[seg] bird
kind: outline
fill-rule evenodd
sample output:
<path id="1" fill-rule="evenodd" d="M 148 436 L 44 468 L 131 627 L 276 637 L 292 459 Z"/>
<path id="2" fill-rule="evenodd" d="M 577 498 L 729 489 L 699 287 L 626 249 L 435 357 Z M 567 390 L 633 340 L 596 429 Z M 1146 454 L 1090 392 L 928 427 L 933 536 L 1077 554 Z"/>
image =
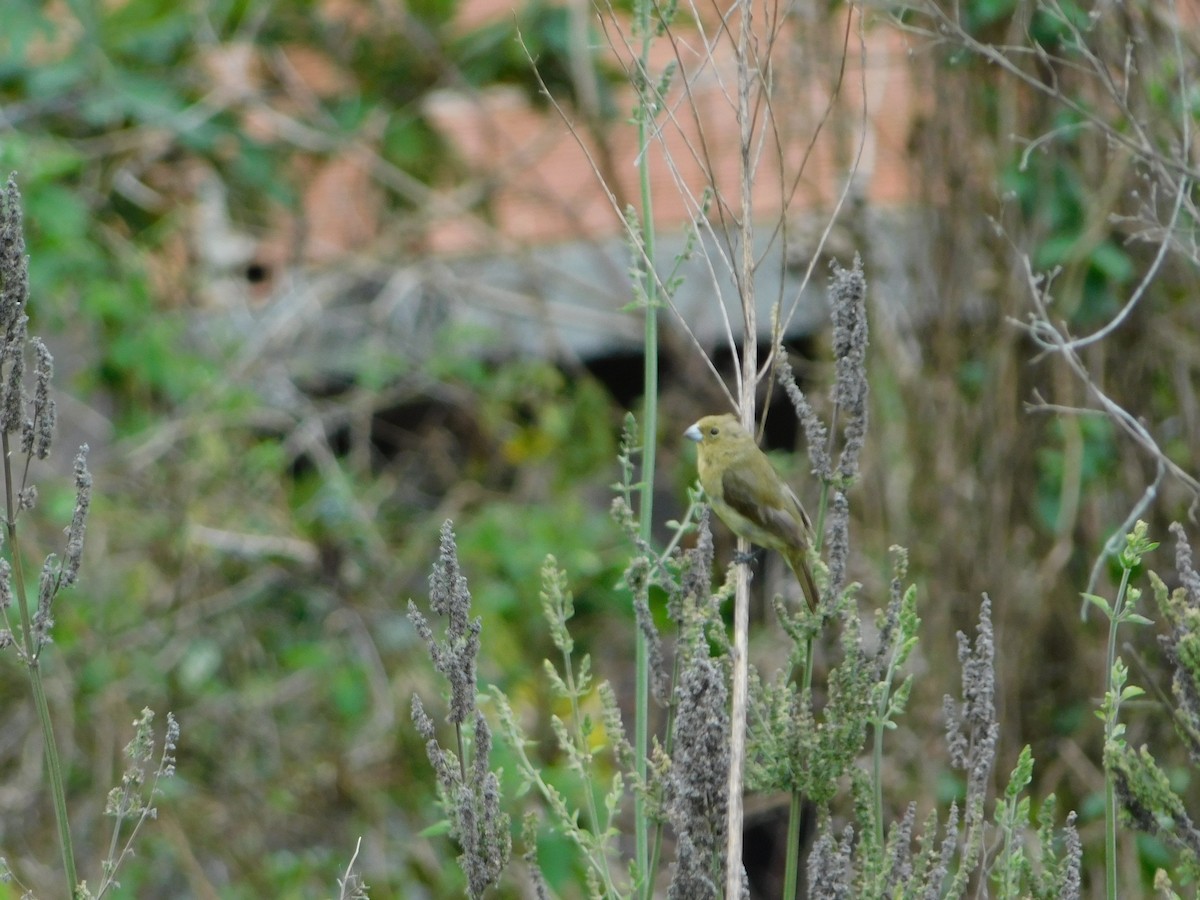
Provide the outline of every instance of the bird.
<path id="1" fill-rule="evenodd" d="M 713 511 L 737 535 L 752 543 L 781 553 L 794 573 L 812 610 L 816 610 L 819 595 L 807 557 L 813 534 L 811 522 L 795 493 L 779 476 L 766 455 L 757 445 L 753 437 L 733 414 L 703 416 L 684 432 L 684 436 L 698 444 L 697 463 L 699 479 Z"/>

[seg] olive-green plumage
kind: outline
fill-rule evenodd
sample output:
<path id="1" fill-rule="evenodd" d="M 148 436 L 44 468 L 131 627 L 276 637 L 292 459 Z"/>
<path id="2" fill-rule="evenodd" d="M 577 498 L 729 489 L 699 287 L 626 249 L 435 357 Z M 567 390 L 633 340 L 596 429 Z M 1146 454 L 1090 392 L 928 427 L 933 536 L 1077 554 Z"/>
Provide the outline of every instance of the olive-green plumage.
<path id="1" fill-rule="evenodd" d="M 703 417 L 685 431 L 685 436 L 698 443 L 698 468 L 699 480 L 715 513 L 737 535 L 757 545 L 780 552 L 796 575 L 810 607 L 816 609 L 819 596 L 807 559 L 812 533 L 811 523 L 795 493 L 777 474 L 769 460 L 734 415 L 724 414 Z"/>

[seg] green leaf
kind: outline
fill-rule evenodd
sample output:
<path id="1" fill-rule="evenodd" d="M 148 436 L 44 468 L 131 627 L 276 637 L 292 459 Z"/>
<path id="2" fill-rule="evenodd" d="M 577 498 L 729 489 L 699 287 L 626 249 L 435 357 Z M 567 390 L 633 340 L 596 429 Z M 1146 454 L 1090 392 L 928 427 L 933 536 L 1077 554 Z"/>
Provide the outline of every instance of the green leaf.
<path id="1" fill-rule="evenodd" d="M 418 835 L 422 837 L 442 837 L 448 835 L 452 828 L 448 819 L 442 819 L 441 821 L 434 823 L 418 832 Z"/>
<path id="2" fill-rule="evenodd" d="M 1086 602 L 1090 603 L 1098 608 L 1107 616 L 1111 617 L 1112 613 L 1112 608 L 1106 599 L 1098 595 L 1086 593 L 1080 594 Z"/>
<path id="3" fill-rule="evenodd" d="M 1134 276 L 1134 265 L 1128 253 L 1111 241 L 1104 241 L 1095 248 L 1090 257 L 1090 264 L 1109 281 L 1115 284 L 1125 284 Z"/>

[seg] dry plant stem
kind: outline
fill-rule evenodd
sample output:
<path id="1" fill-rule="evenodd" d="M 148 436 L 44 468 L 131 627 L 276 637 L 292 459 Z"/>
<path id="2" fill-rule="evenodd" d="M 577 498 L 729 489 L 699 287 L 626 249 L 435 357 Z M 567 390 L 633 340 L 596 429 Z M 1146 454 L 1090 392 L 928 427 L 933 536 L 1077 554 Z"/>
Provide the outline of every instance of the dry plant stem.
<path id="1" fill-rule="evenodd" d="M 740 5 L 741 19 L 738 40 L 738 119 L 741 131 L 741 204 L 739 230 L 741 257 L 736 273 L 743 313 L 743 340 L 739 389 L 739 403 L 743 426 L 753 434 L 757 364 L 757 326 L 753 247 L 753 185 L 756 163 L 753 144 L 754 120 L 750 93 L 758 78 L 749 61 L 754 38 L 752 31 L 753 0 L 744 0 Z M 728 799 L 725 898 L 736 898 L 741 895 L 744 809 L 743 795 L 748 697 L 748 674 L 749 568 L 738 566 L 733 624 L 730 762 Z M 739 537 L 738 549 L 743 555 L 749 551 L 749 542 Z"/>
<path id="2" fill-rule="evenodd" d="M 146 820 L 157 818 L 157 810 L 151 805 L 153 798 L 159 794 L 159 783 L 165 774 L 168 778 L 174 771 L 174 751 L 178 738 L 177 727 L 172 715 L 168 713 L 161 756 L 148 790 L 144 794 L 145 800 L 137 802 L 131 810 L 137 814 L 133 826 L 122 845 L 120 839 L 120 834 L 127 818 L 121 810 L 133 794 L 126 793 L 117 812 L 113 812 L 114 822 L 108 854 L 102 866 L 103 878 L 94 895 L 95 900 L 101 900 L 109 891 L 120 887 L 115 875 L 122 863 L 134 853 L 133 847 Z M 142 715 L 134 724 L 139 731 L 147 720 L 147 714 L 152 720 L 153 714 L 144 709 Z"/>
<path id="3" fill-rule="evenodd" d="M 1160 153 L 1135 116 L 1131 116 L 1126 120 L 1130 128 L 1129 133 L 1119 130 L 1088 107 L 1084 101 L 1067 95 L 1056 80 L 1043 80 L 1037 73 L 1024 71 L 1004 50 L 1016 50 L 983 42 L 971 35 L 956 18 L 952 18 L 936 3 L 931 2 L 921 5 L 937 23 L 937 30 L 923 32 L 933 39 L 950 39 L 990 62 L 1032 90 L 1050 98 L 1099 131 L 1105 138 L 1157 167 L 1160 171 L 1188 179 L 1200 179 L 1200 171 L 1189 165 L 1186 155 Z M 1093 54 L 1086 52 L 1086 43 L 1075 30 L 1073 48 L 1085 54 L 1090 68 L 1109 89 L 1110 96 L 1119 102 L 1123 100 L 1123 93 L 1112 81 L 1107 65 Z M 1034 51 L 1040 61 L 1049 58 L 1044 49 L 1039 48 Z M 1183 53 L 1178 33 L 1183 29 L 1176 28 L 1177 56 Z M 1188 66 L 1180 64 L 1181 79 Z M 1069 19 L 1061 15 L 1060 22 L 1069 25 Z M 911 29 L 921 34 L 921 29 Z"/>
<path id="4" fill-rule="evenodd" d="M 36 638 L 29 608 L 16 527 L 16 500 L 14 496 L 9 435 L 4 433 L 0 435 L 0 451 L 3 455 L 5 498 L 5 526 L 12 567 L 12 579 L 22 623 L 23 654 L 43 735 L 46 761 L 65 875 L 68 885 L 68 896 L 73 896 L 78 883 L 66 805 L 64 780 L 47 699 L 40 669 L 40 647 L 35 645 Z"/>
<path id="5" fill-rule="evenodd" d="M 351 859 L 347 866 L 343 876 L 339 881 L 339 899 L 349 897 L 348 890 L 352 891 L 354 883 L 354 875 L 353 870 L 361 849 L 362 839 L 360 835 L 356 841 L 355 849 Z"/>
<path id="6" fill-rule="evenodd" d="M 1027 321 L 1008 320 L 1025 330 L 1046 354 L 1058 354 L 1098 402 L 1099 408 L 1147 451 L 1156 464 L 1156 475 L 1123 521 L 1112 533 L 1093 565 L 1085 593 L 1093 593 L 1106 561 L 1116 553 L 1122 540 L 1154 500 L 1169 471 L 1193 493 L 1193 505 L 1200 500 L 1200 484 L 1168 459 L 1143 425 L 1099 389 L 1077 352 L 1108 337 L 1124 324 L 1161 271 L 1169 252 L 1176 248 L 1180 219 L 1195 220 L 1192 188 L 1198 173 L 1186 164 L 1192 157 L 1192 121 L 1186 105 L 1181 108 L 1171 153 L 1164 153 L 1129 106 L 1128 90 L 1131 79 L 1131 59 L 1127 51 L 1122 80 L 1114 81 L 1114 70 L 1090 50 L 1084 36 L 1066 15 L 1058 16 L 1072 35 L 1073 45 L 1109 101 L 1131 128 L 1131 136 L 1118 136 L 1098 114 L 1083 111 L 1053 82 L 1046 84 L 1028 74 L 1007 55 L 1016 50 L 977 42 L 935 4 L 926 5 L 947 36 L 1005 70 L 1031 88 L 1044 92 L 1065 107 L 1083 113 L 1081 120 L 1107 136 L 1110 141 L 1120 143 L 1153 174 L 1152 197 L 1160 186 L 1173 198 L 1153 259 L 1119 311 L 1103 326 L 1083 337 L 1071 337 L 1065 324 L 1055 325 L 1050 318 L 1050 286 L 1054 276 L 1036 276 L 1027 255 L 1021 258 L 1035 309 Z M 1181 38 L 1181 28 L 1173 28 L 1178 97 L 1189 96 L 1188 64 Z M 1080 415 L 1091 411 L 1047 403 L 1038 398 L 1031 410 Z M 1022 167 L 1033 150 L 1058 135 L 1052 131 L 1031 142 L 1021 160 Z M 1179 14 L 1174 3 L 1166 4 L 1173 18 Z M 1086 619 L 1089 603 L 1081 607 L 1081 617 Z M 1181 255 L 1190 256 L 1185 246 Z"/>
<path id="7" fill-rule="evenodd" d="M 727 846 L 726 855 L 726 898 L 740 897 L 741 884 L 743 833 L 743 790 L 746 732 L 746 713 L 748 702 L 748 615 L 750 572 L 748 565 L 737 566 L 734 618 L 734 641 L 732 649 L 733 687 L 731 698 L 731 726 Z M 741 537 L 738 542 L 738 554 L 747 554 L 751 545 Z"/>
<path id="8" fill-rule="evenodd" d="M 1188 489 L 1193 498 L 1193 505 L 1200 501 L 1200 482 L 1166 455 L 1143 423 L 1107 395 L 1095 381 L 1074 348 L 1075 344 L 1064 325 L 1054 326 L 1049 315 L 1051 281 L 1035 274 L 1029 256 L 1023 256 L 1021 260 L 1034 309 L 1026 322 L 1010 318 L 1009 322 L 1021 328 L 1041 347 L 1044 354 L 1055 354 L 1062 358 L 1070 370 L 1093 398 L 1100 411 L 1115 423 L 1153 459 L 1158 469 L 1157 475 L 1125 521 L 1137 517 L 1153 499 L 1167 472 Z M 1096 411 L 1047 403 L 1039 398 L 1027 406 L 1030 411 L 1081 414 L 1092 413 Z M 1093 569 L 1087 592 L 1092 592 L 1103 561 L 1110 554 L 1124 532 L 1117 532 L 1106 545 Z"/>
<path id="9" fill-rule="evenodd" d="M 781 337 L 794 317 L 817 264 L 823 257 L 826 244 L 855 185 L 855 181 L 865 150 L 868 131 L 868 107 L 865 74 L 867 70 L 865 40 L 860 22 L 858 34 L 860 66 L 863 73 L 860 82 L 861 115 L 859 119 L 859 136 L 854 158 L 832 210 L 813 250 L 808 264 L 785 314 L 777 316 L 776 328 L 779 334 L 773 335 L 772 347 L 762 367 L 761 375 L 766 375 L 775 364 Z M 844 80 L 853 19 L 848 14 L 842 44 L 839 71 L 827 105 L 815 128 L 791 187 L 791 196 L 795 193 L 807 167 L 807 162 L 840 96 Z"/>

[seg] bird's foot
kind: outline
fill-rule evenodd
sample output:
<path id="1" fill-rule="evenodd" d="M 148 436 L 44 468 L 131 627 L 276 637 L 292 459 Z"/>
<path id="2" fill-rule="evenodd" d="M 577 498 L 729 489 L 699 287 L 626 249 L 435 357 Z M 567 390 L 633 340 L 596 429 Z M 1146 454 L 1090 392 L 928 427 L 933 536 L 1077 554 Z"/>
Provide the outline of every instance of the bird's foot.
<path id="1" fill-rule="evenodd" d="M 736 552 L 733 556 L 733 563 L 740 565 L 748 565 L 754 562 L 757 554 L 753 551 L 747 551 L 745 552 Z"/>

